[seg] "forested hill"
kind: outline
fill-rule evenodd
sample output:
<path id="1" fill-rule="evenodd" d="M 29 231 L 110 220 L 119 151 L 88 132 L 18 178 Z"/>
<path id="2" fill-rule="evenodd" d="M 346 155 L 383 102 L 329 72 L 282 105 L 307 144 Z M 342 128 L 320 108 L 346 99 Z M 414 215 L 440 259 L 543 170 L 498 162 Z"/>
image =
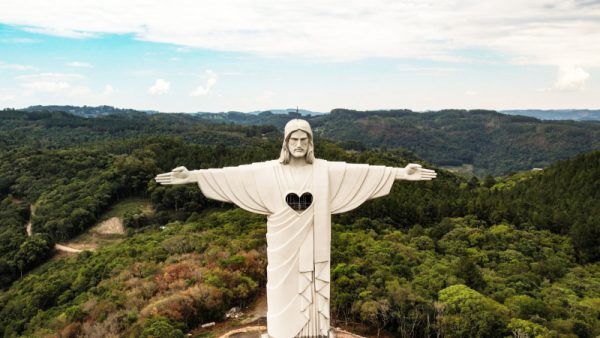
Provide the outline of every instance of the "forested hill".
<path id="1" fill-rule="evenodd" d="M 231 307 L 252 305 L 266 285 L 265 219 L 230 206 L 205 199 L 196 185 L 157 186 L 152 177 L 181 164 L 191 168 L 224 167 L 276 158 L 282 142 L 277 128 L 210 123 L 184 114 L 124 114 L 88 119 L 57 112 L 34 112 L 1 111 L 0 115 L 0 336 L 78 336 L 173 337 L 219 335 L 198 327 L 213 320 L 227 325 L 224 315 Z M 394 337 L 497 337 L 516 336 L 594 337 L 600 334 L 599 191 L 600 152 L 594 151 L 555 163 L 545 170 L 520 173 L 507 177 L 466 180 L 441 169 L 438 179 L 428 182 L 396 182 L 390 195 L 367 202 L 356 210 L 332 218 L 332 290 L 331 311 L 336 326 L 360 323 L 371 337 L 381 330 Z M 131 196 L 146 198 L 155 211 L 134 210 L 124 217 L 127 237 L 121 242 L 66 258 L 49 260 L 54 254 L 53 243 L 68 239 L 90 228 L 112 206 Z M 399 149 L 348 150 L 322 138 L 316 143 L 318 158 L 401 167 L 410 162 L 422 162 L 413 153 Z M 31 219 L 33 234 L 28 237 L 24 226 Z"/>
<path id="2" fill-rule="evenodd" d="M 491 111 L 466 111 L 454 110 L 426 113 L 415 113 L 408 111 L 361 112 L 344 110 L 334 110 L 328 116 L 315 119 L 315 125 L 325 137 L 336 140 L 352 142 L 358 141 L 370 147 L 403 147 L 413 151 L 421 157 L 436 164 L 446 166 L 459 166 L 465 164 L 472 164 L 478 174 L 489 173 L 495 175 L 505 174 L 515 171 L 547 166 L 553 162 L 571 157 L 579 153 L 600 149 L 600 122 L 544 121 L 529 117 L 506 115 Z"/>
<path id="3" fill-rule="evenodd" d="M 276 127 L 280 132 L 288 119 L 301 117 L 309 121 L 318 136 L 340 142 L 343 147 L 358 150 L 376 147 L 401 147 L 416 153 L 419 157 L 441 166 L 464 166 L 480 177 L 490 174 L 502 175 L 521 170 L 527 170 L 538 167 L 543 168 L 556 161 L 600 148 L 600 121 L 544 121 L 531 117 L 507 115 L 492 111 L 472 110 L 446 110 L 437 112 L 417 113 L 407 110 L 377 111 L 356 111 L 336 109 L 329 114 L 314 116 L 302 116 L 294 113 L 276 114 L 267 111 L 259 114 L 246 114 L 237 112 L 185 114 L 153 114 L 112 108 L 105 111 L 113 114 L 90 119 L 78 118 L 57 110 L 62 107 L 53 107 L 37 106 L 29 108 L 34 112 L 26 114 L 15 111 L 4 111 L 0 117 L 4 126 L 0 126 L 0 131 L 20 129 L 21 133 L 13 133 L 12 137 L 39 139 L 42 144 L 49 135 L 45 128 L 78 128 L 83 132 L 75 137 L 83 142 L 101 138 L 108 134 L 114 137 L 127 137 L 142 131 L 159 135 L 179 133 L 183 138 L 210 141 L 214 134 L 206 131 L 220 129 L 210 126 L 217 124 L 235 124 L 255 127 L 244 131 L 250 136 L 272 134 Z M 236 135 L 230 135 L 230 142 L 240 142 Z M 239 130 L 232 126 L 228 129 L 235 134 Z M 86 107 L 94 111 L 103 107 Z M 3 137 L 2 143 L 11 142 Z M 220 134 L 224 136 L 229 132 L 225 131 Z"/>
<path id="4" fill-rule="evenodd" d="M 123 109 L 105 105 L 95 107 L 91 106 L 81 106 L 59 105 L 35 105 L 37 106 L 32 106 L 22 109 L 23 111 L 30 112 L 66 112 L 73 115 L 84 117 L 94 117 L 110 115 L 129 114 L 150 114 L 159 113 L 156 111 L 140 111 L 132 109 Z"/>
<path id="5" fill-rule="evenodd" d="M 188 114 L 158 114 L 148 115 L 142 112 L 132 112 L 87 118 L 60 111 L 44 111 L 26 112 L 15 110 L 2 110 L 0 114 L 0 147 L 11 148 L 25 145 L 41 148 L 61 148 L 79 146 L 86 144 L 107 143 L 120 139 L 131 139 L 142 135 L 147 136 L 176 136 L 191 142 L 206 144 L 237 145 L 261 140 L 253 137 L 272 138 L 280 134 L 274 126 L 244 126 L 229 124 L 210 123 Z"/>
<path id="6" fill-rule="evenodd" d="M 548 110 L 527 109 L 525 110 L 503 110 L 499 112 L 503 113 L 513 115 L 529 116 L 544 120 L 573 120 L 577 121 L 590 120 L 600 121 L 600 110 L 596 109 L 595 110 L 589 109 L 570 109 Z"/>
<path id="7" fill-rule="evenodd" d="M 600 150 L 589 153 L 581 154 L 567 160 L 557 162 L 545 170 L 518 174 L 500 179 L 487 191 L 482 191 L 474 203 L 478 204 L 478 217 L 486 219 L 491 223 L 505 221 L 527 228 L 545 229 L 557 233 L 570 235 L 579 261 L 592 262 L 600 260 Z"/>
<path id="8" fill-rule="evenodd" d="M 303 118 L 308 120 L 319 135 L 329 139 L 344 142 L 344 146 L 359 149 L 378 147 L 401 147 L 411 150 L 422 158 L 441 166 L 452 166 L 473 165 L 475 174 L 482 176 L 486 174 L 501 175 L 516 171 L 548 166 L 555 161 L 600 148 L 600 121 L 544 121 L 531 117 L 502 114 L 494 111 L 474 110 L 445 110 L 436 112 L 418 113 L 407 110 L 375 111 L 356 111 L 341 109 L 335 109 L 329 114 Z M 265 112 L 256 116 L 239 113 L 201 114 L 197 116 L 211 121 L 232 122 L 242 124 L 259 124 L 274 125 L 281 129 L 290 118 L 297 115 L 278 115 Z"/>

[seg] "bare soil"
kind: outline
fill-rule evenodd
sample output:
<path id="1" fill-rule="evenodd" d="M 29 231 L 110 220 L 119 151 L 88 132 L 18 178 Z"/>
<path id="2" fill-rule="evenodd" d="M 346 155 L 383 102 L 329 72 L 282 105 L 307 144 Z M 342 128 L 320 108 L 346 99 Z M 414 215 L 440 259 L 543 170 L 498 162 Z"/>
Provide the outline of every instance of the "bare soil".
<path id="1" fill-rule="evenodd" d="M 82 250 L 77 249 L 73 248 L 63 245 L 59 244 L 55 244 L 55 249 L 59 251 L 61 251 L 73 253 L 78 253 L 82 251 Z"/>
<path id="2" fill-rule="evenodd" d="M 112 217 L 91 228 L 90 231 L 102 235 L 106 235 L 117 234 L 121 235 L 125 234 L 125 230 L 122 219 L 118 217 Z"/>
<path id="3" fill-rule="evenodd" d="M 242 320 L 242 324 L 249 324 L 254 323 L 258 321 L 262 318 L 266 318 L 267 314 L 267 302 L 266 293 L 263 293 L 252 306 L 245 310 L 244 309 L 245 315 L 245 319 Z"/>

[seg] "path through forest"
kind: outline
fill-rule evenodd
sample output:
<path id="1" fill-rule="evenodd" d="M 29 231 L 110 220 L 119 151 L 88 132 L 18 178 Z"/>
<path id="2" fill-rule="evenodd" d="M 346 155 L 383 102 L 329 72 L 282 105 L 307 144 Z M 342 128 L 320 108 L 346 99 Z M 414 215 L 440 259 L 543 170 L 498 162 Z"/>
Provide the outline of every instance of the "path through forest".
<path id="1" fill-rule="evenodd" d="M 73 248 L 59 244 L 55 244 L 55 249 L 61 251 L 73 253 L 78 253 L 82 252 L 82 250 Z"/>
<path id="2" fill-rule="evenodd" d="M 26 232 L 28 236 L 32 236 L 33 235 L 32 228 L 32 219 L 34 215 L 35 211 L 35 205 L 31 203 L 30 208 L 30 217 L 28 222 L 26 225 Z M 59 251 L 67 252 L 72 253 L 77 253 L 82 252 L 82 250 L 74 248 L 73 248 L 59 244 L 55 244 L 55 249 Z"/>
<path id="3" fill-rule="evenodd" d="M 26 225 L 26 232 L 28 236 L 31 236 L 32 234 L 32 219 L 35 209 L 35 208 L 34 204 L 31 204 L 29 208 L 30 208 L 30 215 L 28 223 Z"/>

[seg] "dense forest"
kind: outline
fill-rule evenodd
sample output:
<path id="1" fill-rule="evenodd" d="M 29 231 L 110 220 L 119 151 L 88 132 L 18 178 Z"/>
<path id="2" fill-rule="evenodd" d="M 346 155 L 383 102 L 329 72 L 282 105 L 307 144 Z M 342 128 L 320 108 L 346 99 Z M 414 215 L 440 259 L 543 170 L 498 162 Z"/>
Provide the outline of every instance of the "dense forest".
<path id="1" fill-rule="evenodd" d="M 502 114 L 494 111 L 476 110 L 444 110 L 435 112 L 417 113 L 407 110 L 373 111 L 355 111 L 343 109 L 333 109 L 330 114 L 306 117 L 319 135 L 325 138 L 342 142 L 343 147 L 359 150 L 383 147 L 402 147 L 417 153 L 421 158 L 441 166 L 458 166 L 469 165 L 473 166 L 472 173 L 482 177 L 487 174 L 496 175 L 505 175 L 516 171 L 548 166 L 555 161 L 600 148 L 600 123 L 596 121 L 579 122 L 569 121 L 543 121 L 533 117 Z M 289 116 L 267 112 L 255 115 L 232 112 L 221 114 L 199 114 L 198 117 L 211 121 L 230 122 L 249 125 L 274 125 L 281 128 L 293 114 Z"/>
<path id="2" fill-rule="evenodd" d="M 478 110 L 445 110 L 433 112 L 419 113 L 408 110 L 362 111 L 334 109 L 331 113 L 302 117 L 310 122 L 316 134 L 324 138 L 340 142 L 344 148 L 358 150 L 385 147 L 391 148 L 402 147 L 418 154 L 421 158 L 439 166 L 450 167 L 463 167 L 472 174 L 482 177 L 486 175 L 506 175 L 517 171 L 544 168 L 558 160 L 566 159 L 581 153 L 600 149 L 600 121 L 562 121 L 542 120 L 532 117 L 502 114 L 494 111 Z M 95 129 L 114 123 L 109 116 L 134 117 L 134 121 L 123 124 L 121 134 L 135 126 L 136 121 L 140 123 L 138 130 L 164 132 L 164 122 L 178 120 L 181 125 L 175 126 L 171 124 L 168 131 L 206 128 L 207 121 L 213 124 L 233 124 L 251 126 L 276 126 L 280 131 L 289 119 L 300 115 L 295 113 L 277 114 L 267 111 L 257 114 L 247 114 L 239 112 L 182 114 L 159 114 L 106 107 L 36 106 L 27 110 L 37 113 L 44 113 L 44 109 L 53 112 L 70 111 L 80 115 L 106 117 L 93 122 L 75 121 L 71 119 L 70 126 Z M 261 133 L 256 130 L 248 132 L 255 136 Z M 204 133 L 203 138 L 210 138 L 209 134 Z"/>
<path id="3" fill-rule="evenodd" d="M 234 306 L 245 307 L 254 302 L 265 287 L 265 219 L 230 206 L 205 199 L 196 186 L 157 186 L 151 177 L 181 164 L 193 168 L 220 167 L 273 159 L 282 143 L 276 126 L 252 126 L 216 123 L 180 114 L 117 114 L 88 119 L 59 112 L 21 112 L 11 110 L 0 112 L 0 331 L 6 336 L 182 337 L 207 321 L 223 321 L 225 312 Z M 360 323 L 366 335 L 383 334 L 406 337 L 596 337 L 600 332 L 600 151 L 595 150 L 553 164 L 543 170 L 522 172 L 502 177 L 464 178 L 438 168 L 439 178 L 430 182 L 396 182 L 390 195 L 369 202 L 354 211 L 333 217 L 332 312 L 336 325 L 351 326 Z M 154 212 L 135 211 L 126 215 L 127 237 L 121 242 L 61 259 L 52 259 L 54 244 L 85 232 L 112 205 L 130 196 L 144 196 L 152 202 Z M 421 153 L 392 147 L 361 149 L 325 139 L 326 124 L 321 124 L 316 156 L 330 160 L 398 166 L 420 161 Z M 31 220 L 33 234 L 28 237 L 24 225 Z M 593 131 L 573 123 L 573 133 L 579 129 Z"/>
<path id="4" fill-rule="evenodd" d="M 424 159 L 443 166 L 459 166 L 465 164 L 473 164 L 475 173 L 480 175 L 485 174 L 499 175 L 539 167 L 544 168 L 555 161 L 600 148 L 600 122 L 543 121 L 530 117 L 506 115 L 491 111 L 474 110 L 470 111 L 452 110 L 419 114 L 405 111 L 361 112 L 334 109 L 322 126 L 324 137 L 347 142 L 354 141 L 360 135 L 359 141 L 368 146 L 404 147 L 418 154 Z"/>

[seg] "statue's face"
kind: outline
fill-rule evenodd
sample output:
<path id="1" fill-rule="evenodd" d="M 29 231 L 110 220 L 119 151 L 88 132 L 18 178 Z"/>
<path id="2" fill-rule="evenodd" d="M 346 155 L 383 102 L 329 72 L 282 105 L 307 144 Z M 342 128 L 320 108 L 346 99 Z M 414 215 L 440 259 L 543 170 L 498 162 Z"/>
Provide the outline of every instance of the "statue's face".
<path id="1" fill-rule="evenodd" d="M 298 129 L 297 131 L 291 133 L 287 145 L 289 153 L 295 158 L 300 158 L 306 156 L 308 150 L 309 144 L 309 137 L 307 133 Z"/>

